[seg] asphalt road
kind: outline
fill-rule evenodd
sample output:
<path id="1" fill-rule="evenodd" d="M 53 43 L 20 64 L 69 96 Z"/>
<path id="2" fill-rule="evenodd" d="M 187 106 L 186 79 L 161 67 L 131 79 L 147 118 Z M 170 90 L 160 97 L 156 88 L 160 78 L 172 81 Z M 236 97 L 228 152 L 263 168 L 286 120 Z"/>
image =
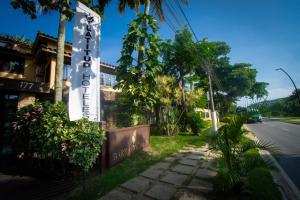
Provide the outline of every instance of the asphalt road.
<path id="1" fill-rule="evenodd" d="M 277 159 L 278 162 L 299 190 L 300 190 L 300 125 L 286 123 L 274 121 L 264 121 L 263 123 L 247 124 L 247 126 L 252 132 L 256 133 L 256 135 L 260 140 L 272 143 L 274 145 L 280 148 L 281 155 Z"/>

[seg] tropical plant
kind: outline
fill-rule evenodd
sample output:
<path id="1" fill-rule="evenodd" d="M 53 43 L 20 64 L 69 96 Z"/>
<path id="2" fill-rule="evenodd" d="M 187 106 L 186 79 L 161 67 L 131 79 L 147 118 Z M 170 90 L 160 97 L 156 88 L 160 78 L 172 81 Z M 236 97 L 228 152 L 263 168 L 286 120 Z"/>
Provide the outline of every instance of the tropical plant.
<path id="1" fill-rule="evenodd" d="M 186 26 L 183 30 L 177 31 L 175 37 L 174 41 L 169 40 L 161 42 L 161 54 L 163 59 L 162 66 L 162 73 L 168 75 L 175 77 L 178 85 L 182 91 L 182 104 L 184 109 L 186 109 L 186 101 L 184 89 L 185 81 L 185 77 L 193 72 L 195 65 L 195 43 L 192 38 L 192 34 Z"/>
<path id="2" fill-rule="evenodd" d="M 55 104 L 45 103 L 43 104 L 37 103 L 23 108 L 17 113 L 17 120 L 14 126 L 16 131 L 15 135 L 17 140 L 19 141 L 23 139 L 23 152 L 18 152 L 25 154 L 25 158 L 34 158 L 42 160 L 48 160 L 52 161 L 59 160 L 63 162 L 66 161 L 69 163 L 79 167 L 85 171 L 91 168 L 100 152 L 100 147 L 104 139 L 104 133 L 99 127 L 97 123 L 93 123 L 89 122 L 85 119 L 69 122 L 65 104 L 61 103 Z"/>
<path id="3" fill-rule="evenodd" d="M 191 111 L 187 113 L 187 124 L 194 134 L 198 134 L 202 132 L 200 131 L 205 128 L 207 128 L 212 124 L 209 122 L 206 123 L 204 119 L 201 117 L 201 113 L 199 112 Z"/>
<path id="4" fill-rule="evenodd" d="M 176 79 L 173 77 L 164 75 L 160 75 L 156 77 L 156 85 L 158 92 L 158 97 L 155 106 L 156 124 L 159 129 L 160 125 L 166 122 L 163 122 L 163 118 L 164 110 L 170 107 L 175 107 L 182 102 L 180 101 L 181 97 L 181 91 L 179 87 L 178 87 L 176 83 Z"/>
<path id="5" fill-rule="evenodd" d="M 23 35 L 19 36 L 19 35 L 14 36 L 7 34 L 1 34 L 0 36 L 5 38 L 19 42 L 25 44 L 29 46 L 32 46 L 33 43 L 32 40 L 31 40 L 27 38 Z"/>
<path id="6" fill-rule="evenodd" d="M 245 140 L 244 136 L 247 131 L 243 127 L 243 125 L 250 115 L 251 114 L 246 114 L 242 115 L 234 115 L 227 118 L 227 122 L 218 130 L 218 133 L 213 133 L 210 137 L 210 143 L 212 146 L 212 148 L 219 152 L 221 156 L 219 160 L 218 175 L 221 180 L 222 189 L 225 191 L 240 188 L 242 184 L 243 178 L 241 177 L 246 177 L 250 170 L 256 167 L 264 167 L 266 166 L 259 156 L 250 156 L 249 153 L 251 150 L 260 149 L 266 150 L 278 153 L 278 149 L 270 144 L 263 142 L 254 142 L 250 140 Z"/>
<path id="7" fill-rule="evenodd" d="M 174 107 L 168 106 L 169 107 L 165 107 L 162 112 L 162 122 L 160 127 L 159 127 L 163 133 L 169 136 L 177 134 L 179 132 L 180 128 L 178 124 L 179 123 L 180 115 L 179 111 Z"/>
<path id="8" fill-rule="evenodd" d="M 156 86 L 155 79 L 156 74 L 160 67 L 158 56 L 159 51 L 158 44 L 159 38 L 156 33 L 158 28 L 155 21 L 153 17 L 145 14 L 139 14 L 137 18 L 131 22 L 128 30 L 128 34 L 124 38 L 123 48 L 121 52 L 121 57 L 119 60 L 119 65 L 117 77 L 118 84 L 115 87 L 121 89 L 122 93 L 130 99 L 134 107 L 138 110 L 144 109 L 150 112 L 153 108 L 154 105 L 157 100 L 157 90 Z M 142 60 L 136 60 L 133 56 L 141 50 L 142 48 L 145 53 Z M 139 45 L 142 43 L 139 42 L 142 38 L 147 46 Z M 149 26 L 150 30 L 143 28 L 146 22 Z"/>
<path id="9" fill-rule="evenodd" d="M 198 89 L 188 91 L 186 92 L 186 96 L 188 109 L 189 111 L 193 111 L 197 108 L 203 108 L 207 107 L 207 98 L 203 88 L 196 88 Z"/>
<path id="10" fill-rule="evenodd" d="M 118 9 L 121 14 L 124 13 L 126 6 L 127 6 L 131 9 L 135 9 L 137 15 L 140 14 L 140 9 L 141 5 L 144 5 L 145 9 L 144 8 L 144 13 L 148 15 L 150 14 L 150 8 L 152 5 L 154 13 L 159 19 L 163 21 L 165 18 L 164 14 L 163 5 L 164 4 L 166 0 L 119 0 L 118 3 Z M 100 7 L 100 11 L 102 11 L 103 12 L 105 8 L 112 0 L 98 0 Z M 182 0 L 179 2 L 180 1 L 174 2 L 179 4 L 181 2 L 184 4 L 188 4 L 188 0 Z"/>

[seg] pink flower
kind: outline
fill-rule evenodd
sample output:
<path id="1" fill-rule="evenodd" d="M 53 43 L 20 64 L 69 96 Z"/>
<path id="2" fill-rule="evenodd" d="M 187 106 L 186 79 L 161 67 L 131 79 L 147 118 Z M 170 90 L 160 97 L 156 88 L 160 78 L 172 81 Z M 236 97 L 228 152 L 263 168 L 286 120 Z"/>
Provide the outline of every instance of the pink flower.
<path id="1" fill-rule="evenodd" d="M 61 146 L 61 151 L 66 151 L 68 147 L 68 144 L 66 143 L 62 143 Z"/>

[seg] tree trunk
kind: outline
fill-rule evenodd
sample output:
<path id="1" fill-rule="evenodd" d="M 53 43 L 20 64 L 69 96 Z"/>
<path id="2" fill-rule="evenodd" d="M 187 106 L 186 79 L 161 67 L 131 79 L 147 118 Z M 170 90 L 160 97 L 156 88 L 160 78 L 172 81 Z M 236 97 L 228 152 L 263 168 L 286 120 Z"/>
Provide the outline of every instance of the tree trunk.
<path id="1" fill-rule="evenodd" d="M 186 127 L 187 123 L 187 113 L 188 113 L 186 97 L 184 87 L 184 74 L 181 70 L 180 73 L 178 83 L 179 87 L 181 90 L 182 94 L 181 98 L 182 104 L 180 107 L 181 107 L 181 113 L 182 111 L 181 118 L 182 123 L 183 121 L 182 125 L 183 123 L 182 131 L 186 131 L 187 125 Z"/>
<path id="2" fill-rule="evenodd" d="M 138 67 L 141 72 L 143 70 L 140 70 L 144 67 L 142 65 L 144 59 L 145 43 L 145 38 L 140 38 L 139 42 L 139 46 L 142 48 L 138 51 Z M 150 9 L 150 0 L 146 0 L 145 5 L 145 7 L 144 14 L 149 15 Z M 144 22 L 143 27 L 144 30 L 147 31 L 147 22 Z"/>
<path id="3" fill-rule="evenodd" d="M 161 106 L 159 103 L 158 105 L 156 105 L 155 109 L 156 121 L 156 125 L 160 130 L 161 122 L 161 117 L 160 119 L 161 111 Z"/>
<path id="4" fill-rule="evenodd" d="M 65 35 L 65 31 L 66 15 L 61 12 L 60 14 L 59 25 L 58 33 L 57 50 L 56 68 L 55 71 L 55 103 L 61 102 L 62 100 L 62 92 L 63 88 L 62 77 L 64 62 L 64 55 Z M 66 10 L 66 7 L 63 7 L 63 11 Z"/>
<path id="5" fill-rule="evenodd" d="M 145 14 L 148 15 L 149 15 L 150 9 L 150 0 L 146 0 L 145 5 Z"/>

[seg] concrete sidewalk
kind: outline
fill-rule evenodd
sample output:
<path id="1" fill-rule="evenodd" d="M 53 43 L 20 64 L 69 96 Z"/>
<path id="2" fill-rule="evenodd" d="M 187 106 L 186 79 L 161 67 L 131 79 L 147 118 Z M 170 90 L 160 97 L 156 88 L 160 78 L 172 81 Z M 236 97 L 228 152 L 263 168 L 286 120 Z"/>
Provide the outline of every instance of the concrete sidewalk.
<path id="1" fill-rule="evenodd" d="M 115 199 L 113 200 L 145 199 L 145 200 L 149 199 L 166 200 L 173 199 L 188 200 L 186 199 L 201 200 L 208 199 L 209 195 L 208 194 L 213 191 L 213 185 L 210 181 L 210 179 L 216 176 L 215 165 L 214 161 L 215 155 L 208 150 L 207 144 L 206 146 L 199 148 L 193 146 L 189 146 L 175 154 L 172 155 L 166 158 L 162 161 L 151 167 L 136 177 L 128 181 L 101 198 L 99 200 L 108 200 Z"/>

